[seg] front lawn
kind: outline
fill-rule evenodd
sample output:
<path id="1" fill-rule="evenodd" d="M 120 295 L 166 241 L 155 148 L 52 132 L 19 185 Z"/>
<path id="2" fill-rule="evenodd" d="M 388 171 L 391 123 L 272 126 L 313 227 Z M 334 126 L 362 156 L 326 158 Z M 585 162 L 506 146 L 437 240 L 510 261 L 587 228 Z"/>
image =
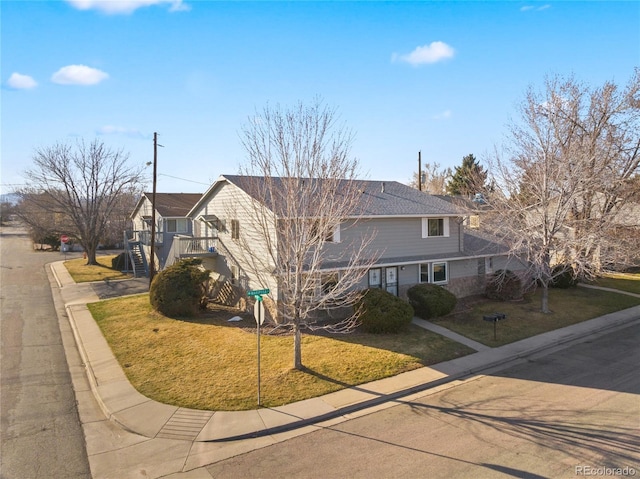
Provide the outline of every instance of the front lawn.
<path id="1" fill-rule="evenodd" d="M 73 279 L 76 283 L 89 282 L 107 280 L 114 280 L 131 278 L 131 275 L 122 272 L 111 268 L 112 260 L 116 255 L 97 256 L 98 265 L 87 265 L 87 260 L 82 258 L 65 261 L 64 264 Z"/>
<path id="2" fill-rule="evenodd" d="M 617 293 L 579 287 L 567 289 L 549 289 L 549 308 L 553 311 L 549 314 L 540 313 L 541 293 L 539 289 L 535 294 L 526 296 L 524 300 L 515 302 L 498 302 L 479 298 L 464 311 L 460 311 L 445 317 L 434 320 L 437 324 L 491 347 L 499 346 L 526 338 L 640 304 L 640 299 Z M 506 319 L 497 323 L 497 340 L 494 340 L 494 327 L 493 322 L 484 321 L 482 317 L 496 312 L 506 313 Z"/>
<path id="3" fill-rule="evenodd" d="M 133 386 L 147 397 L 168 404 L 197 409 L 222 410 L 247 410 L 257 407 L 257 345 L 254 320 L 249 317 L 238 323 L 226 322 L 236 313 L 228 312 L 223 320 L 219 314 L 184 320 L 168 318 L 152 310 L 147 294 L 88 304 L 89 308 Z M 261 403 L 268 408 L 306 399 L 472 353 L 471 349 L 413 325 L 406 331 L 397 335 L 352 334 L 331 336 L 303 335 L 302 360 L 308 370 L 302 371 L 293 370 L 293 338 L 287 335 L 261 335 Z"/>
<path id="4" fill-rule="evenodd" d="M 599 286 L 617 289 L 637 294 L 640 294 L 640 274 L 636 273 L 609 273 L 604 276 L 596 280 L 593 284 Z"/>

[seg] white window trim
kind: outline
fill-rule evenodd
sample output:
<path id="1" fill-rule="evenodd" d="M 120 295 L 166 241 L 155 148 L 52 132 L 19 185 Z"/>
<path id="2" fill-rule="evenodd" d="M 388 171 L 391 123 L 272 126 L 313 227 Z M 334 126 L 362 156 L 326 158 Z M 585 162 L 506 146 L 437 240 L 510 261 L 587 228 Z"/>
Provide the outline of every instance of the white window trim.
<path id="1" fill-rule="evenodd" d="M 433 284 L 447 284 L 449 280 L 449 273 L 448 262 L 444 261 L 439 261 L 435 262 L 430 263 L 430 278 Z M 433 267 L 433 266 L 437 264 L 443 264 L 445 268 L 445 279 L 440 281 L 435 281 Z"/>
<path id="2" fill-rule="evenodd" d="M 437 238 L 448 237 L 450 236 L 449 219 L 448 217 L 440 218 L 431 218 L 424 217 L 421 218 L 422 234 L 422 238 Z M 430 219 L 435 220 L 443 219 L 443 235 L 437 236 L 429 236 L 429 229 L 428 224 Z"/>
<path id="3" fill-rule="evenodd" d="M 238 219 L 232 219 L 231 222 L 230 234 L 232 240 L 239 240 L 240 236 L 240 223 Z"/>
<path id="4" fill-rule="evenodd" d="M 334 243 L 340 243 L 341 241 L 341 229 L 340 224 L 337 224 L 334 228 L 331 235 L 327 240 L 327 242 Z"/>
<path id="5" fill-rule="evenodd" d="M 494 274 L 493 258 L 494 257 L 486 257 L 485 260 L 485 274 Z"/>
<path id="6" fill-rule="evenodd" d="M 188 233 L 189 229 L 188 218 L 163 218 L 164 228 L 164 232 L 169 233 L 174 233 L 179 234 Z M 174 231 L 169 231 L 168 224 L 171 221 L 175 221 L 176 226 Z M 180 225 L 184 225 L 184 231 L 180 230 Z"/>
<path id="7" fill-rule="evenodd" d="M 449 261 L 430 261 L 432 262 L 418 263 L 418 284 L 448 284 L 449 280 Z M 434 281 L 434 270 L 433 266 L 437 264 L 445 264 L 445 280 L 439 281 Z M 421 268 L 425 265 L 428 269 L 428 282 L 426 283 L 422 281 Z"/>
<path id="8" fill-rule="evenodd" d="M 431 267 L 430 263 L 422 263 L 418 264 L 418 283 L 422 284 L 426 284 L 431 282 Z M 427 268 L 427 280 L 426 282 L 422 281 L 422 268 L 423 266 Z"/>

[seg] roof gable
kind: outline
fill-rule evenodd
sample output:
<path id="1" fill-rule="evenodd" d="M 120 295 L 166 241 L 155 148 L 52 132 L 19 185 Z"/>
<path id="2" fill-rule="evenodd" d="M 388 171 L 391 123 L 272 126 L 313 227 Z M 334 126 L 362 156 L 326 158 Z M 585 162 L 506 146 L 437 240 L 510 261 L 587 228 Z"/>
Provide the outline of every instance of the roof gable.
<path id="1" fill-rule="evenodd" d="M 201 194 L 185 193 L 156 193 L 155 198 L 155 208 L 158 214 L 163 217 L 186 217 L 191 208 L 195 205 L 202 196 Z M 153 195 L 151 192 L 145 192 L 134 209 L 133 216 L 144 202 L 145 197 L 151 204 Z"/>

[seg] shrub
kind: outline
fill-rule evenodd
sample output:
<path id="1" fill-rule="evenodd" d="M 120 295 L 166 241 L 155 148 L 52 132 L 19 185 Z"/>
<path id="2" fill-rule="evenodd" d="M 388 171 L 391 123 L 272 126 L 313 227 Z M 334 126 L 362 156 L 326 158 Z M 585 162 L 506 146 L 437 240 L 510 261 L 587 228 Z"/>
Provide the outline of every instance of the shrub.
<path id="1" fill-rule="evenodd" d="M 440 286 L 432 284 L 422 283 L 424 284 L 418 284 L 410 288 L 407 292 L 410 304 L 413 308 L 417 316 L 424 319 L 443 316 L 451 312 L 455 307 L 457 300 L 456 296 L 451 292 Z"/>
<path id="2" fill-rule="evenodd" d="M 160 272 L 154 278 L 150 290 L 150 301 L 153 308 L 168 316 L 195 316 L 202 304 L 206 304 L 206 293 L 207 289 L 205 283 L 209 278 L 209 271 L 201 268 L 201 259 L 187 259 L 180 261 Z"/>
<path id="3" fill-rule="evenodd" d="M 364 291 L 356 307 L 361 313 L 362 329 L 367 332 L 379 334 L 382 333 L 396 333 L 411 323 L 414 314 L 413 309 L 408 303 L 388 292 L 384 290 L 376 288 L 372 288 Z"/>
<path id="4" fill-rule="evenodd" d="M 492 277 L 487 283 L 485 291 L 485 295 L 490 299 L 502 301 L 514 300 L 521 299 L 523 295 L 522 281 L 515 273 L 509 270 L 499 270 L 494 273 Z"/>
<path id="5" fill-rule="evenodd" d="M 118 255 L 112 258 L 111 263 L 111 268 L 117 271 L 122 271 L 125 269 L 126 265 L 126 254 L 127 253 L 123 252 Z"/>
<path id="6" fill-rule="evenodd" d="M 574 270 L 572 266 L 559 264 L 552 269 L 552 280 L 549 284 L 550 287 L 556 288 L 567 289 L 576 286 L 578 281 Z"/>

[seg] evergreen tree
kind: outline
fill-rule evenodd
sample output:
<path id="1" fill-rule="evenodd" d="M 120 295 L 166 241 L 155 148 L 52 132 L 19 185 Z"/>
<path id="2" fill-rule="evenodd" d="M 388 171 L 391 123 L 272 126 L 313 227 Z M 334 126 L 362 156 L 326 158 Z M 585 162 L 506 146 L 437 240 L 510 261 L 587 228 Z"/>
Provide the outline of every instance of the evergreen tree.
<path id="1" fill-rule="evenodd" d="M 455 171 L 451 178 L 447 184 L 447 192 L 451 195 L 459 195 L 468 196 L 483 191 L 487 177 L 487 173 L 478 162 L 473 154 L 469 154 L 464 157 L 461 166 L 455 167 Z"/>

